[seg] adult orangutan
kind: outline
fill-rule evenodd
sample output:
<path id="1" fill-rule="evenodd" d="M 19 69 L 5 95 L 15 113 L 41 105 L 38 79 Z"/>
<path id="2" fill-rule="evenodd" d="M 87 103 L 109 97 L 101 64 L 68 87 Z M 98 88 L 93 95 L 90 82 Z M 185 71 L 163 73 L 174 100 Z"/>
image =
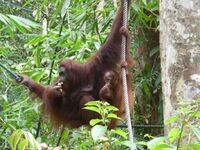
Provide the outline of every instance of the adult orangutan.
<path id="1" fill-rule="evenodd" d="M 131 66 L 131 60 L 128 53 L 130 42 L 130 38 L 127 29 L 124 28 L 122 24 L 123 18 L 122 6 L 121 5 L 112 25 L 111 31 L 106 41 L 95 55 L 88 59 L 88 60 L 85 64 L 81 64 L 70 60 L 64 60 L 60 63 L 59 70 L 59 75 L 56 81 L 51 86 L 45 87 L 37 83 L 28 77 L 23 75 L 21 83 L 28 87 L 30 91 L 36 95 L 39 98 L 43 100 L 45 109 L 54 123 L 58 125 L 62 124 L 70 128 L 75 128 L 84 125 L 88 124 L 91 119 L 99 117 L 97 113 L 82 109 L 85 103 L 89 101 L 99 100 L 106 101 L 115 106 L 120 110 L 117 113 L 117 115 L 122 117 L 125 113 L 124 106 L 122 90 L 122 83 L 121 70 L 120 72 L 122 66 L 127 67 L 127 73 L 128 89 L 130 110 L 133 111 L 133 99 L 131 87 L 131 75 L 128 71 Z M 121 47 L 122 35 L 125 35 L 127 38 L 127 62 L 121 62 Z M 108 127 L 113 128 L 116 124 L 116 120 L 112 120 Z M 130 7 L 131 0 L 128 0 L 128 4 Z"/>

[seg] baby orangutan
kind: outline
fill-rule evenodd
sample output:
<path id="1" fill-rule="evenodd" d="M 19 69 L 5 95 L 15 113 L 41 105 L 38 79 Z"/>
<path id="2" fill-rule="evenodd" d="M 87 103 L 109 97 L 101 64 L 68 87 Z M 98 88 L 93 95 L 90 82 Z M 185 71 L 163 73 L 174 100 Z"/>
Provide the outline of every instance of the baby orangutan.
<path id="1" fill-rule="evenodd" d="M 100 90 L 99 95 L 100 99 L 108 102 L 111 103 L 114 97 L 115 90 L 116 88 L 117 83 L 118 85 L 117 80 L 118 82 L 117 75 L 112 71 L 107 71 L 104 75 L 103 79 L 105 83 L 105 84 Z"/>

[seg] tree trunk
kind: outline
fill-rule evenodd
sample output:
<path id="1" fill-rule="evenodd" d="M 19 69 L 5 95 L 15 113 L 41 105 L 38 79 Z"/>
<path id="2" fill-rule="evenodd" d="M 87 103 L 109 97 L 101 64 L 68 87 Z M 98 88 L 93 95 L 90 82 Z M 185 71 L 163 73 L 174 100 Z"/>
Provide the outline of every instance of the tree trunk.
<path id="1" fill-rule="evenodd" d="M 182 101 L 191 100 L 199 97 L 200 89 L 200 0 L 160 0 L 160 35 L 161 57 L 161 63 L 162 83 L 163 95 L 164 117 L 165 120 L 174 114 L 180 100 Z M 169 132 L 171 126 L 165 126 L 165 134 Z"/>

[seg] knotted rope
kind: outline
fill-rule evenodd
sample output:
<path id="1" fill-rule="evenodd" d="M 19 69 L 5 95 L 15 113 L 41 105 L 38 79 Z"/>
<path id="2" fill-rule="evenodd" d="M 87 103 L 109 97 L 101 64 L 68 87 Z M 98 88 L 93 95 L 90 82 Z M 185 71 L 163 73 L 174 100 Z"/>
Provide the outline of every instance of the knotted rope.
<path id="1" fill-rule="evenodd" d="M 134 140 L 133 139 L 133 132 L 131 122 L 130 112 L 129 105 L 128 91 L 127 86 L 127 80 L 126 71 L 126 67 L 122 67 L 122 78 L 123 92 L 125 107 L 127 123 L 129 135 L 129 139 L 132 144 Z M 123 3 L 123 25 L 126 29 L 127 28 L 128 22 L 128 14 L 129 9 L 127 0 L 124 0 Z M 126 42 L 127 40 L 125 36 L 123 34 L 122 39 L 121 48 L 122 46 L 121 58 L 122 62 L 126 62 L 126 52 L 127 42 Z"/>

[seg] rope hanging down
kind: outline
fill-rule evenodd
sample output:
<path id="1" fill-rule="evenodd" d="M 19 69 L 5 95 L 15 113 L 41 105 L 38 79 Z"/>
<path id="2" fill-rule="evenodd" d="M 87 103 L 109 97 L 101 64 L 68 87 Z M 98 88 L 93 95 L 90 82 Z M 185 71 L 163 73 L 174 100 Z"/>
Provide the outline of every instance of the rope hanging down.
<path id="1" fill-rule="evenodd" d="M 130 115 L 128 95 L 127 82 L 126 71 L 126 67 L 122 67 L 122 78 L 123 92 L 125 107 L 127 123 L 129 135 L 129 139 L 132 144 L 134 140 L 133 139 L 133 132 L 132 128 Z M 124 0 L 123 3 L 123 25 L 126 29 L 127 28 L 128 22 L 128 4 L 127 0 Z M 122 37 L 122 41 L 121 45 L 122 49 L 121 58 L 122 62 L 126 62 L 126 46 L 127 48 L 126 43 L 127 43 L 126 40 L 127 40 L 125 36 Z"/>

